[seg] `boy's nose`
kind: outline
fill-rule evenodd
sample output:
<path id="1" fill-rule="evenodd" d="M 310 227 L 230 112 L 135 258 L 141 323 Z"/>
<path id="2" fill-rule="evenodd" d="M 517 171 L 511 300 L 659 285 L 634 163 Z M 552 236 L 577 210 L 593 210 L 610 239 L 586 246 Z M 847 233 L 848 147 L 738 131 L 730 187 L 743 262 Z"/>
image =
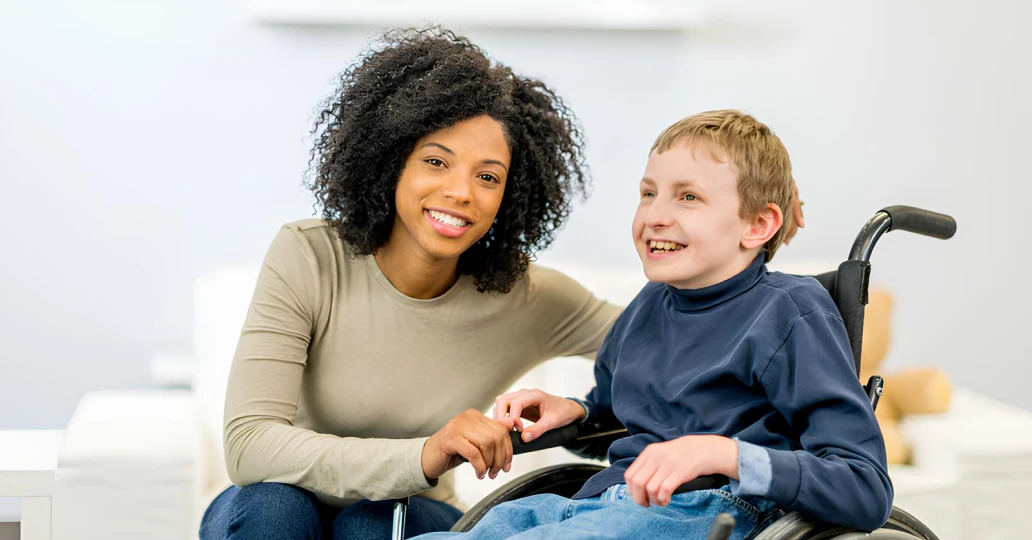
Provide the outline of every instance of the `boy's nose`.
<path id="1" fill-rule="evenodd" d="M 669 204 L 662 202 L 657 199 L 650 204 L 646 217 L 646 225 L 651 228 L 656 229 L 664 228 L 670 226 L 673 220 L 673 214 Z"/>

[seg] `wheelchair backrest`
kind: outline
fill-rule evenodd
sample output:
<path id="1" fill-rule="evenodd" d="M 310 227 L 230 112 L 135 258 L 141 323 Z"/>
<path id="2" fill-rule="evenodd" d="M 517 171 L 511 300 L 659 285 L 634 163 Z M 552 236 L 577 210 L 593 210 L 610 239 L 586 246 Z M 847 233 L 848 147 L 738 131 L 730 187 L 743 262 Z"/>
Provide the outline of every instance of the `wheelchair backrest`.
<path id="1" fill-rule="evenodd" d="M 860 370 L 863 333 L 864 310 L 868 300 L 868 292 L 870 272 L 870 263 L 866 261 L 852 260 L 847 260 L 840 265 L 838 270 L 814 276 L 828 291 L 835 303 L 845 324 L 852 352 L 856 372 L 859 376 Z"/>

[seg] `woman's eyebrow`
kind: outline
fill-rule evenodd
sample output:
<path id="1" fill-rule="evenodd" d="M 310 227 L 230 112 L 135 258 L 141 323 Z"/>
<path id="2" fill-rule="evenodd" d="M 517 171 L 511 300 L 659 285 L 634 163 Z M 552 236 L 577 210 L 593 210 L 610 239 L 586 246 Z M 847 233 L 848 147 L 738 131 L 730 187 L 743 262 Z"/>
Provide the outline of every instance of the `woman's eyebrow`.
<path id="1" fill-rule="evenodd" d="M 501 166 L 507 173 L 508 171 L 508 167 L 502 162 L 498 160 L 491 159 L 487 159 L 482 161 L 483 164 L 493 164 Z"/>
<path id="2" fill-rule="evenodd" d="M 438 143 L 432 142 L 428 142 L 421 146 L 420 148 L 430 146 L 439 148 L 449 154 L 454 156 L 456 154 L 452 150 L 445 146 Z"/>
<path id="3" fill-rule="evenodd" d="M 438 143 L 432 142 L 428 142 L 424 144 L 419 148 L 428 147 L 435 147 L 440 149 L 446 152 L 451 155 L 455 155 L 454 151 L 443 145 Z M 493 159 L 485 159 L 480 163 L 487 164 L 492 164 L 501 166 L 508 173 L 508 167 L 501 161 Z"/>

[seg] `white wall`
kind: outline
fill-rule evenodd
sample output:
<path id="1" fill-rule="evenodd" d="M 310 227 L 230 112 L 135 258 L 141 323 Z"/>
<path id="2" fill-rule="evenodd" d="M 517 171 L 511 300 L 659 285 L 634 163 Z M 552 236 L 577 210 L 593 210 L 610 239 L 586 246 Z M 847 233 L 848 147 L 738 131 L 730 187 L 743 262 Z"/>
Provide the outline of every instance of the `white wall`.
<path id="1" fill-rule="evenodd" d="M 964 385 L 1032 409 L 1024 384 L 1032 375 L 1024 338 L 1029 285 L 1022 278 L 1030 174 L 1023 162 L 1030 138 L 1032 81 L 1026 66 L 1032 40 L 1022 26 L 1032 8 L 1023 2 L 782 2 L 776 8 L 757 0 L 716 6 L 704 24 L 683 35 L 645 32 L 473 31 L 470 35 L 496 57 L 553 84 L 580 115 L 586 129 L 596 188 L 543 261 L 633 271 L 638 264 L 628 239 L 636 182 L 652 138 L 672 120 L 705 108 L 738 107 L 773 125 L 791 150 L 806 207 L 808 227 L 778 258 L 843 257 L 859 226 L 882 205 L 915 204 L 954 214 L 960 225 L 957 238 L 947 243 L 892 233 L 875 252 L 875 279 L 898 291 L 897 339 L 891 365 L 937 363 Z M 86 389 L 149 386 L 147 360 L 154 351 L 190 347 L 192 282 L 219 264 L 257 264 L 279 223 L 311 215 L 311 201 L 300 187 L 312 112 L 331 89 L 332 78 L 366 44 L 368 30 L 256 26 L 245 17 L 244 2 L 46 2 L 0 3 L 0 339 L 0 427 L 61 427 Z"/>

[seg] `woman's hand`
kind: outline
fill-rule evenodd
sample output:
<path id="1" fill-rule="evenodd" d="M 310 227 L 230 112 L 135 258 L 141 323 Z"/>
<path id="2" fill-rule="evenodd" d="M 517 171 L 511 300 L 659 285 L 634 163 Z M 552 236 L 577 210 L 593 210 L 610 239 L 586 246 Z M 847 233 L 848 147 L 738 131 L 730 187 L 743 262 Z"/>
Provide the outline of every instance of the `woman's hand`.
<path id="1" fill-rule="evenodd" d="M 498 421 L 511 420 L 518 430 L 522 431 L 522 438 L 523 442 L 529 442 L 549 430 L 567 425 L 584 417 L 586 411 L 579 403 L 562 397 L 552 395 L 536 389 L 523 389 L 518 391 L 502 395 L 496 398 L 494 410 L 494 418 Z M 524 429 L 521 419 L 526 419 L 536 423 L 531 427 Z"/>
<path id="2" fill-rule="evenodd" d="M 512 444 L 509 434 L 515 424 L 510 420 L 496 421 L 473 409 L 469 409 L 453 418 L 442 428 L 428 439 L 423 448 L 421 459 L 424 474 L 431 483 L 449 470 L 467 461 L 472 465 L 478 477 L 482 479 L 488 474 L 493 480 L 502 469 L 506 472 L 510 470 L 513 453 Z"/>
<path id="3" fill-rule="evenodd" d="M 645 507 L 652 505 L 667 506 L 674 491 L 683 484 L 702 476 L 714 474 L 722 474 L 734 479 L 738 478 L 738 456 L 737 443 L 732 439 L 717 435 L 688 435 L 669 441 L 650 444 L 641 452 L 624 474 L 628 490 L 635 502 Z"/>
<path id="4" fill-rule="evenodd" d="M 785 245 L 789 244 L 799 229 L 805 227 L 805 222 L 802 207 L 803 204 L 799 197 L 798 188 L 796 185 L 794 188 L 794 202 L 792 212 L 794 218 L 794 222 L 791 227 L 786 229 L 784 239 Z"/>

